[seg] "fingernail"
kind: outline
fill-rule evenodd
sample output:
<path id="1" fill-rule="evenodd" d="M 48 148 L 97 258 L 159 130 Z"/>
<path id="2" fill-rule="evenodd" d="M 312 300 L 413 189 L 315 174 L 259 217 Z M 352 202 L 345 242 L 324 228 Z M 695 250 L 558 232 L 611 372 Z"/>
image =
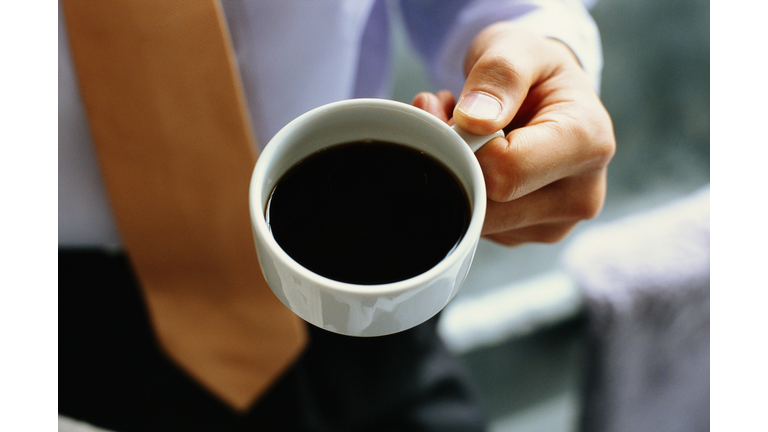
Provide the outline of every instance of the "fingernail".
<path id="1" fill-rule="evenodd" d="M 490 94 L 479 92 L 471 92 L 464 95 L 459 102 L 457 109 L 467 116 L 479 120 L 496 120 L 501 115 L 502 107 L 501 102 L 496 98 Z"/>

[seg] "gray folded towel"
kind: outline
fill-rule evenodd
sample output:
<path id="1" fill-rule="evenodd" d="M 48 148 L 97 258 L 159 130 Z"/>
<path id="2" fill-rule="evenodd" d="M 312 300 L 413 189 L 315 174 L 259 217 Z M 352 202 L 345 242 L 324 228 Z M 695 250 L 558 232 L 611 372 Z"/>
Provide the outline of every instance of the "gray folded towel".
<path id="1" fill-rule="evenodd" d="M 709 186 L 692 195 L 656 209 L 611 223 L 596 226 L 575 237 L 562 256 L 565 269 L 582 290 L 589 320 L 590 356 L 584 395 L 582 431 L 619 431 L 709 431 L 709 331 L 710 239 Z"/>

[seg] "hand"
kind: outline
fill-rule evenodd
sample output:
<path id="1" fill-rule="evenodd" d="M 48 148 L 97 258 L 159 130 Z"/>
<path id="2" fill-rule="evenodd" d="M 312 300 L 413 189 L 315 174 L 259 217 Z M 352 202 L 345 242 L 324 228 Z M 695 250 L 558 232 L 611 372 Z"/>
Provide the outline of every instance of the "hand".
<path id="1" fill-rule="evenodd" d="M 611 120 L 575 56 L 568 47 L 559 41 L 534 34 L 512 23 L 500 23 L 488 27 L 477 36 L 467 54 L 465 63 L 466 81 L 457 105 L 449 92 L 421 93 L 414 98 L 413 105 L 429 112 L 472 133 L 489 134 L 503 128 L 507 137 L 492 140 L 476 152 L 486 183 L 488 203 L 483 235 L 494 241 L 511 246 L 529 242 L 556 242 L 565 237 L 579 221 L 595 217 L 600 213 L 605 199 L 607 166 L 615 151 L 615 141 Z"/>

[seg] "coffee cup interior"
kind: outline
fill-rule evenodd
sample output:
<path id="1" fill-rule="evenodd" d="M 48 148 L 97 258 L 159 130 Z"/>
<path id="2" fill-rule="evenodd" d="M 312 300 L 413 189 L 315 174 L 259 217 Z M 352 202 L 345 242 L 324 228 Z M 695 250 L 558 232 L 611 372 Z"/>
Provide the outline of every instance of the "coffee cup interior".
<path id="1" fill-rule="evenodd" d="M 260 158 L 270 158 L 269 171 L 261 184 L 261 208 L 265 211 L 269 196 L 282 175 L 298 162 L 321 149 L 340 144 L 363 140 L 373 140 L 391 142 L 409 146 L 430 155 L 449 168 L 464 187 L 469 197 L 471 206 L 475 205 L 479 168 L 471 150 L 452 129 L 426 112 L 405 104 L 382 100 L 368 105 L 354 104 L 340 104 L 312 111 L 300 117 L 278 133 L 269 143 Z"/>

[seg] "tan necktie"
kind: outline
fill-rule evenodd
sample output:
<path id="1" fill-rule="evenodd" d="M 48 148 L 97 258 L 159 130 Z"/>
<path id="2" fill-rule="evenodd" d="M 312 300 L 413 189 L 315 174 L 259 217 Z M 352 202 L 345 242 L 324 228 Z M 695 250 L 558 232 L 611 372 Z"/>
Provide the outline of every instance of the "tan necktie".
<path id="1" fill-rule="evenodd" d="M 222 6 L 215 0 L 62 0 L 74 63 L 107 188 L 123 240 L 142 287 L 158 339 L 165 352 L 198 381 L 237 410 L 245 410 L 270 386 L 300 353 L 306 341 L 306 331 L 299 319 L 285 308 L 269 290 L 258 266 L 249 219 L 248 183 L 255 160 L 255 145 Z"/>

